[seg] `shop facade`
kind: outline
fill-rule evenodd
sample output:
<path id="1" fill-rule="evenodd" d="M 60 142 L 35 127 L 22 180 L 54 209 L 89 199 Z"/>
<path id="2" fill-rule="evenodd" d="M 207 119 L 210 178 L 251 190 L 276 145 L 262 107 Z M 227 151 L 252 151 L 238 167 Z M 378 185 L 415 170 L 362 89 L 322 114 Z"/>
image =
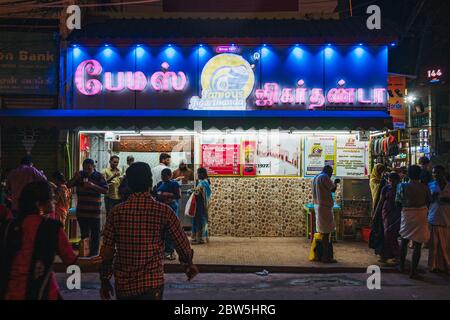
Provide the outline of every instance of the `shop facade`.
<path id="1" fill-rule="evenodd" d="M 194 172 L 201 166 L 207 168 L 211 178 L 213 195 L 211 202 L 209 229 L 212 236 L 256 237 L 261 236 L 291 237 L 305 236 L 307 231 L 306 206 L 312 202 L 312 178 L 327 164 L 333 166 L 335 175 L 344 181 L 334 195 L 339 208 L 343 233 L 352 236 L 370 221 L 370 193 L 367 186 L 371 163 L 370 132 L 392 129 L 392 120 L 388 113 L 387 70 L 389 38 L 380 38 L 367 42 L 367 38 L 352 39 L 335 36 L 332 42 L 306 36 L 284 39 L 272 37 L 215 38 L 209 37 L 176 39 L 126 38 L 102 40 L 92 39 L 85 30 L 83 35 L 72 40 L 65 54 L 65 94 L 64 108 L 46 113 L 27 113 L 28 121 L 41 118 L 69 131 L 71 166 L 75 171 L 86 156 L 95 159 L 98 169 L 106 168 L 110 155 L 120 156 L 120 168 L 125 169 L 127 156 L 132 155 L 135 159 L 156 167 L 161 152 L 172 154 L 172 170 L 184 159 Z M 10 113 L 9 118 L 23 118 L 24 114 Z"/>

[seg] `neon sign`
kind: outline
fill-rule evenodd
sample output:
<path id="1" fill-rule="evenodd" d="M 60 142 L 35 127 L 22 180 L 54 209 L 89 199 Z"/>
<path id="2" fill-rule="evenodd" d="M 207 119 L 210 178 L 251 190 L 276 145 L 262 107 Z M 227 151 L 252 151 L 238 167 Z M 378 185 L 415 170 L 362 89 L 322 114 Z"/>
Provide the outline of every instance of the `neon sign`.
<path id="1" fill-rule="evenodd" d="M 428 78 L 430 83 L 435 83 L 440 82 L 441 78 L 443 74 L 441 70 L 442 69 L 436 69 L 438 70 L 433 69 L 431 70 L 427 70 L 427 78 Z"/>
<path id="2" fill-rule="evenodd" d="M 215 52 L 218 53 L 238 53 L 240 52 L 240 48 L 238 46 L 232 45 L 220 45 L 215 48 Z"/>
<path id="3" fill-rule="evenodd" d="M 263 89 L 257 89 L 255 92 L 256 99 L 255 104 L 259 107 L 271 107 L 275 105 L 303 105 L 308 107 L 308 109 L 314 109 L 324 107 L 327 102 L 330 105 L 352 105 L 357 104 L 384 105 L 386 100 L 386 88 L 375 88 L 370 90 L 371 94 L 369 99 L 366 96 L 367 92 L 362 88 L 344 88 L 345 82 L 342 78 L 338 83 L 338 87 L 331 89 L 325 94 L 322 88 L 315 88 L 309 89 L 304 87 L 305 81 L 301 79 L 297 83 L 297 87 L 293 88 L 280 88 L 279 84 L 275 83 L 268 83 L 264 84 Z"/>
<path id="4" fill-rule="evenodd" d="M 202 93 L 201 97 L 195 96 L 190 99 L 189 108 L 195 110 L 201 109 L 206 110 L 245 110 L 247 106 L 247 97 L 250 96 L 254 86 L 254 73 L 249 63 L 239 55 L 226 53 L 217 55 L 208 61 L 202 71 L 201 77 Z"/>
<path id="5" fill-rule="evenodd" d="M 75 72 L 75 88 L 83 95 L 91 96 L 100 94 L 103 89 L 110 92 L 120 92 L 126 89 L 132 91 L 136 91 L 141 92 L 145 90 L 148 84 L 155 92 L 169 92 L 173 91 L 177 92 L 185 90 L 188 82 L 185 73 L 181 71 L 177 72 L 169 71 L 170 65 L 166 62 L 161 63 L 161 71 L 155 72 L 147 79 L 146 75 L 140 71 L 133 72 L 131 71 L 118 72 L 114 74 L 110 72 L 104 72 L 104 77 L 103 81 L 92 77 L 100 77 L 103 71 L 102 65 L 96 60 L 85 60 L 78 65 Z"/>

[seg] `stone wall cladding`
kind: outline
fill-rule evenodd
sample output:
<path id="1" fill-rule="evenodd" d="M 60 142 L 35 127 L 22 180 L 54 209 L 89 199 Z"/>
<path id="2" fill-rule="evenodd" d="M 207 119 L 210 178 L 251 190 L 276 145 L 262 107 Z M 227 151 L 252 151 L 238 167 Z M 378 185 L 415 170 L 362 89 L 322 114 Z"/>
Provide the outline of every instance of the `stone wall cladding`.
<path id="1" fill-rule="evenodd" d="M 312 179 L 298 178 L 246 178 L 242 177 L 232 178 L 222 178 L 216 177 L 211 179 L 213 193 L 210 204 L 209 219 L 209 230 L 212 236 L 257 237 L 294 237 L 305 236 L 305 218 L 303 210 L 303 205 L 312 201 L 312 194 L 311 189 Z M 340 201 L 340 189 L 338 189 L 336 199 Z"/>

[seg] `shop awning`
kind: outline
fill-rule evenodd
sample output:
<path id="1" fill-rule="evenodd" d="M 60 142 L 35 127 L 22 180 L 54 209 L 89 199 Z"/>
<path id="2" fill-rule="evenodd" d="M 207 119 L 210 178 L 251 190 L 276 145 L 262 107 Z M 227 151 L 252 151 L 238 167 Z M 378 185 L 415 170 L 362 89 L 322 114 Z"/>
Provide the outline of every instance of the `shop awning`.
<path id="1" fill-rule="evenodd" d="M 202 129 L 216 128 L 221 129 L 271 129 L 294 130 L 382 130 L 392 128 L 392 118 L 385 111 L 323 111 L 289 110 L 239 111 L 210 111 L 188 110 L 65 110 L 61 109 L 47 110 L 13 109 L 9 110 L 0 110 L 0 125 L 7 127 L 56 128 L 67 129 L 104 130 L 155 130 L 194 129 L 194 121 L 202 121 Z"/>

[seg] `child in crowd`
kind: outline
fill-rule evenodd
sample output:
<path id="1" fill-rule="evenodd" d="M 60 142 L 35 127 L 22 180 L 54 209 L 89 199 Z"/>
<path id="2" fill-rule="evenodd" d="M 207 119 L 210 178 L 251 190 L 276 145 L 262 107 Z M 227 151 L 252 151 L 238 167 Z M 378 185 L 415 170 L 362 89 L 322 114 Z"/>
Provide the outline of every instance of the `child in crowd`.
<path id="1" fill-rule="evenodd" d="M 55 198 L 55 218 L 61 222 L 64 227 L 66 220 L 70 207 L 71 203 L 71 192 L 66 184 L 66 180 L 64 176 L 61 172 L 55 172 L 52 177 L 53 179 Z"/>
<path id="2" fill-rule="evenodd" d="M 180 187 L 178 182 L 172 179 L 172 171 L 168 168 L 161 170 L 161 181 L 156 185 L 153 192 L 157 200 L 166 204 L 172 209 L 177 216 L 179 216 L 179 210 L 178 201 L 181 197 L 181 192 Z M 165 258 L 169 260 L 176 260 L 173 244 L 167 232 L 165 238 Z"/>

